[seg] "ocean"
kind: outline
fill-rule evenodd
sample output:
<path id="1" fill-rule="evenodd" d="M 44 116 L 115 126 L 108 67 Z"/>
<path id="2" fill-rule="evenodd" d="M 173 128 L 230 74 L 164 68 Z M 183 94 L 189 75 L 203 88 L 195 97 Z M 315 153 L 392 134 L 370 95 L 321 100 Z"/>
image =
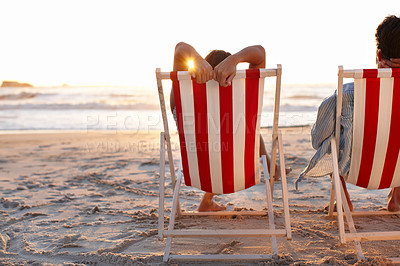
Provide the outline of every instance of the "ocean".
<path id="1" fill-rule="evenodd" d="M 163 128 L 157 88 L 141 87 L 131 87 L 109 86 L 105 87 L 93 86 L 82 87 L 76 86 L 61 86 L 59 87 L 10 88 L 4 87 L 0 88 L 0 132 L 20 131 L 83 130 L 145 131 L 159 130 Z M 279 122 L 279 126 L 300 126 L 314 123 L 319 105 L 323 99 L 333 93 L 335 89 L 335 85 L 314 84 L 282 85 Z M 274 84 L 266 84 L 263 109 L 261 120 L 261 127 L 272 127 L 274 97 Z M 169 108 L 169 96 L 170 86 L 164 84 L 170 130 L 176 130 L 175 124 Z"/>

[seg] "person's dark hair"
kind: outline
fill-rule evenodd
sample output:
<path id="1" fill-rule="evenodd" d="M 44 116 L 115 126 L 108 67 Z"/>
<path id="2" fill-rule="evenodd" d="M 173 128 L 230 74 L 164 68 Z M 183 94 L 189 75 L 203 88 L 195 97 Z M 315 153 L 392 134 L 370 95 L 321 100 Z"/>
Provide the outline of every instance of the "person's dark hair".
<path id="1" fill-rule="evenodd" d="M 230 53 L 222 50 L 212 50 L 205 58 L 205 60 L 211 65 L 213 69 L 221 62 L 226 58 L 231 55 Z"/>
<path id="2" fill-rule="evenodd" d="M 393 15 L 386 17 L 382 23 L 377 27 L 375 36 L 376 38 L 376 43 L 378 51 L 380 51 L 384 59 L 396 58 L 400 58 L 400 18 Z"/>

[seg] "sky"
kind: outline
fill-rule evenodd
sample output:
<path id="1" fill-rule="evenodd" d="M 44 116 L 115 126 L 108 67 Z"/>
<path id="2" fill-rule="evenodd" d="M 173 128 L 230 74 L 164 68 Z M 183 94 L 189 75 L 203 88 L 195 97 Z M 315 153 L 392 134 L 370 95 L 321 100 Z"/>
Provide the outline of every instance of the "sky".
<path id="1" fill-rule="evenodd" d="M 189 43 L 203 56 L 213 49 L 221 49 L 234 53 L 247 46 L 259 44 L 266 48 L 266 68 L 272 68 L 281 63 L 283 67 L 282 83 L 286 84 L 337 83 L 337 66 L 342 64 L 346 68 L 375 67 L 375 30 L 379 23 L 389 14 L 400 16 L 399 0 L 364 1 L 360 0 L 314 1 L 266 1 L 203 0 L 199 1 L 142 1 L 38 0 L 34 1 L 2 0 L 0 4 L 1 15 L 0 20 L 0 80 L 15 80 L 39 85 L 112 85 L 154 87 L 156 83 L 154 71 L 158 66 L 164 71 L 171 71 L 175 45 L 181 41 Z"/>

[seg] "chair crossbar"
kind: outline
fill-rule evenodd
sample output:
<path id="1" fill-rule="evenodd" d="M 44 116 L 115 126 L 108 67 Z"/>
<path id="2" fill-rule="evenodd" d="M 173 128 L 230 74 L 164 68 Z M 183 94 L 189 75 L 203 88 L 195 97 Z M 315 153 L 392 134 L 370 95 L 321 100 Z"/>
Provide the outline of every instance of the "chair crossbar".
<path id="1" fill-rule="evenodd" d="M 260 71 L 260 78 L 268 77 L 272 77 L 277 76 L 277 69 L 263 69 L 261 70 Z M 241 79 L 246 78 L 246 71 L 244 70 L 237 70 L 236 74 L 234 79 Z M 163 80 L 170 79 L 170 72 L 160 72 L 160 78 Z M 184 78 L 181 79 L 191 79 L 191 77 L 188 71 L 179 71 L 179 73 L 183 76 L 187 76 Z"/>
<path id="2" fill-rule="evenodd" d="M 398 264 L 400 264 L 400 258 L 389 258 L 387 259 L 393 263 Z"/>
<path id="3" fill-rule="evenodd" d="M 166 230 L 164 233 L 165 236 L 178 237 L 256 237 L 285 236 L 287 231 L 283 229 L 249 229 L 247 230 Z"/>
<path id="4" fill-rule="evenodd" d="M 395 212 L 391 212 L 383 210 L 381 211 L 353 211 L 352 210 L 351 215 L 355 217 L 372 216 L 372 215 L 375 216 L 388 215 L 386 216 L 393 215 L 400 215 L 400 211 Z M 338 216 L 337 215 L 337 212 L 333 212 L 332 215 L 334 217 Z"/>
<path id="5" fill-rule="evenodd" d="M 188 211 L 183 211 L 181 214 L 181 216 L 225 216 L 223 217 L 230 216 L 267 216 L 269 212 L 265 211 L 224 211 L 208 212 Z"/>
<path id="6" fill-rule="evenodd" d="M 349 242 L 354 240 L 363 241 L 387 240 L 400 240 L 400 231 L 387 231 L 383 232 L 368 232 L 350 233 L 346 233 L 345 236 L 346 242 Z"/>
<path id="7" fill-rule="evenodd" d="M 355 78 L 353 79 L 363 78 L 363 69 L 349 69 L 347 70 L 343 70 L 343 78 Z M 382 68 L 378 69 L 378 77 L 381 78 L 388 78 L 392 76 L 392 69 L 388 68 Z"/>
<path id="8" fill-rule="evenodd" d="M 256 260 L 254 261 L 268 260 L 273 258 L 273 254 L 257 255 L 259 254 L 251 255 L 215 255 L 211 254 L 209 255 L 170 255 L 170 259 L 172 260 L 176 260 L 197 261 L 227 261 L 248 260 Z"/>

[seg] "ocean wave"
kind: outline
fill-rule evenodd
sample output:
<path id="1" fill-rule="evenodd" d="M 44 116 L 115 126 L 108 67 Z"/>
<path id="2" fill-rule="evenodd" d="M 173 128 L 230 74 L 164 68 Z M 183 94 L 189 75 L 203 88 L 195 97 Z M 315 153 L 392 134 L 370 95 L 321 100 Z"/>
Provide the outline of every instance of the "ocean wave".
<path id="1" fill-rule="evenodd" d="M 129 98 L 136 97 L 138 98 L 144 96 L 142 93 L 142 95 L 128 94 L 120 94 L 113 93 L 109 94 L 110 97 L 121 98 Z M 103 96 L 102 94 L 101 96 Z"/>
<path id="2" fill-rule="evenodd" d="M 39 93 L 21 92 L 20 93 L 14 94 L 10 94 L 0 95 L 0 100 L 15 100 L 30 99 L 35 97 L 41 94 Z"/>
<path id="3" fill-rule="evenodd" d="M 302 105 L 295 105 L 285 104 L 281 104 L 280 107 L 280 111 L 285 112 L 315 112 L 317 111 L 317 107 L 316 106 Z M 264 106 L 263 108 L 263 112 L 273 112 L 273 106 Z"/>
<path id="4" fill-rule="evenodd" d="M 290 99 L 294 99 L 298 100 L 296 99 L 303 100 L 311 100 L 309 99 L 316 100 L 322 100 L 326 97 L 324 96 L 312 95 L 292 95 L 294 96 L 289 96 L 286 98 Z"/>

